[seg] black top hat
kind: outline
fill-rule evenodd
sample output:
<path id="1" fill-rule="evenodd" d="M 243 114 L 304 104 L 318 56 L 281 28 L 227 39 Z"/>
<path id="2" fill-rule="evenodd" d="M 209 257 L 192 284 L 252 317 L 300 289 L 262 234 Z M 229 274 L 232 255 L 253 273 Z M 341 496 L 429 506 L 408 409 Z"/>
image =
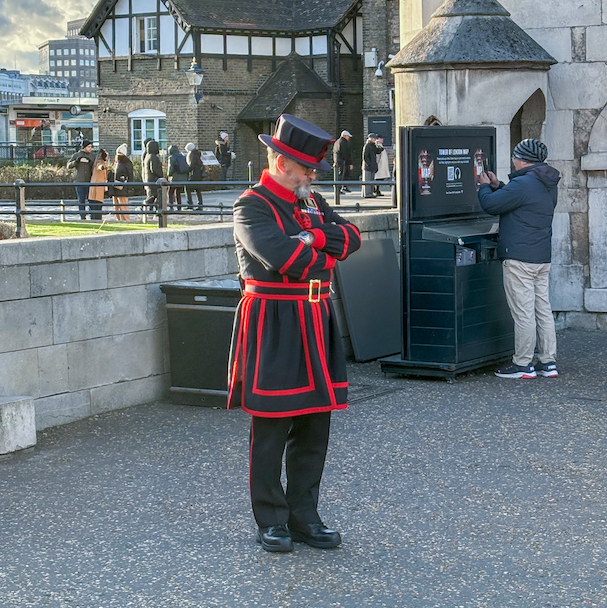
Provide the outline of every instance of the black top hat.
<path id="1" fill-rule="evenodd" d="M 335 141 L 331 135 L 315 125 L 307 121 L 288 114 L 283 114 L 278 118 L 273 136 L 262 134 L 258 135 L 259 140 L 267 146 L 287 157 L 303 165 L 318 170 L 329 171 L 333 168 L 327 161 L 323 160 L 329 145 Z"/>

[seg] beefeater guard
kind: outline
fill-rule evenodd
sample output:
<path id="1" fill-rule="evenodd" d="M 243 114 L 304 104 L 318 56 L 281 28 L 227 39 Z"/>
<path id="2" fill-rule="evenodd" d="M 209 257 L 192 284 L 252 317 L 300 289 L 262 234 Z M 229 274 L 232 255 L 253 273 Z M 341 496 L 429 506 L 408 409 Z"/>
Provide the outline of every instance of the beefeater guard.
<path id="1" fill-rule="evenodd" d="M 348 384 L 340 334 L 329 295 L 332 270 L 337 260 L 344 260 L 361 246 L 359 229 L 332 210 L 320 194 L 310 189 L 317 170 L 330 171 L 332 167 L 323 158 L 334 139 L 322 129 L 300 118 L 283 113 L 278 119 L 273 137 L 262 133 L 258 139 L 267 146 L 268 165 L 257 184 L 239 197 L 234 206 L 234 239 L 244 293 L 236 314 L 230 357 L 228 408 L 241 407 L 251 415 L 250 448 L 250 489 L 253 512 L 258 526 L 257 540 L 266 551 L 292 552 L 294 540 L 319 548 L 334 548 L 342 542 L 340 534 L 324 525 L 317 511 L 319 488 L 326 456 L 332 410 L 346 409 Z M 284 449 L 288 485 L 285 490 L 280 482 Z"/>

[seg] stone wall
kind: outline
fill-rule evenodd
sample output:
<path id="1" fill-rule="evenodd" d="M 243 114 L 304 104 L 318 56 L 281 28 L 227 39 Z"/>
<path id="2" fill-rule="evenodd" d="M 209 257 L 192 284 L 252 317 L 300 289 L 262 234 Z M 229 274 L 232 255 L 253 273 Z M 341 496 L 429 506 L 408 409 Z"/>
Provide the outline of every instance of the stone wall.
<path id="1" fill-rule="evenodd" d="M 547 73 L 546 84 L 538 85 L 546 97 L 546 110 L 542 136 L 549 149 L 548 162 L 560 170 L 559 199 L 553 225 L 553 265 L 551 275 L 551 301 L 553 308 L 567 324 L 585 324 L 590 327 L 603 326 L 604 320 L 595 313 L 607 313 L 607 230 L 605 226 L 607 203 L 607 132 L 604 109 L 607 103 L 607 15 L 604 0 L 580 0 L 574 3 L 550 0 L 539 3 L 526 0 L 500 0 L 515 22 L 558 61 Z M 462 113 L 459 124 L 478 124 L 474 112 L 487 124 L 497 124 L 499 171 L 502 180 L 506 177 L 511 144 L 509 124 L 520 105 L 535 88 L 533 77 L 521 70 L 509 75 L 499 74 L 487 80 L 483 104 L 469 104 L 470 114 Z M 400 0 L 401 47 L 406 45 L 429 21 L 442 0 Z M 397 95 L 404 98 L 403 106 L 409 114 L 419 107 L 421 113 L 430 114 L 442 104 L 457 104 L 457 90 L 442 100 L 427 83 L 404 83 Z M 427 78 L 440 78 L 440 72 Z"/>
<path id="2" fill-rule="evenodd" d="M 165 396 L 169 386 L 168 336 L 164 297 L 158 285 L 177 280 L 211 278 L 234 278 L 237 271 L 231 223 L 178 230 L 171 229 L 92 236 L 4 241 L 0 243 L 0 396 L 29 395 L 35 399 L 37 429 L 71 422 L 102 412 L 157 400 Z M 363 238 L 397 238 L 396 213 L 362 213 L 350 216 L 363 232 Z"/>

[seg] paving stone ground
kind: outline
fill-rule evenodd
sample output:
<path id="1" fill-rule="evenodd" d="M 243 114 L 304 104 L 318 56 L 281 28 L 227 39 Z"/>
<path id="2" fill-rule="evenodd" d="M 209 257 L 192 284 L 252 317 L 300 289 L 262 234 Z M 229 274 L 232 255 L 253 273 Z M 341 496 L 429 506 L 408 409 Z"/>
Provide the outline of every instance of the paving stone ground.
<path id="1" fill-rule="evenodd" d="M 291 608 L 583 608 L 607 606 L 607 369 L 604 332 L 559 331 L 559 378 L 524 381 L 494 378 L 490 370 L 475 371 L 452 382 L 436 379 L 405 379 L 382 374 L 377 362 L 350 365 L 351 404 L 348 410 L 334 413 L 331 443 L 321 493 L 320 511 L 326 523 L 342 531 L 343 547 L 328 552 L 297 544 L 293 554 L 266 554 L 254 541 L 255 527 L 248 501 L 247 474 L 248 416 L 241 412 L 158 403 L 133 407 L 39 433 L 37 447 L 0 459 L 0 608 L 227 608 L 256 607 Z"/>

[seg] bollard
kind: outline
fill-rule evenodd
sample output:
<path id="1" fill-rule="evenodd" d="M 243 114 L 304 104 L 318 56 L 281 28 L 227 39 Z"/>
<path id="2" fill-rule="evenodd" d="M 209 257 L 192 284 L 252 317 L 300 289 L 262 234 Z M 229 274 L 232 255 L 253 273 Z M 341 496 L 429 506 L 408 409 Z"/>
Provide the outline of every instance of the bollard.
<path id="1" fill-rule="evenodd" d="M 247 165 L 248 171 L 248 178 L 249 182 L 252 182 L 252 165 L 253 167 L 252 161 L 248 161 Z"/>
<path id="2" fill-rule="evenodd" d="M 60 212 L 61 210 L 59 221 L 62 223 L 66 222 L 65 221 L 65 206 L 64 199 L 61 199 L 60 202 Z"/>
<path id="3" fill-rule="evenodd" d="M 220 222 L 222 222 L 224 221 L 223 216 L 224 205 L 221 201 L 219 204 L 220 212 Z"/>

